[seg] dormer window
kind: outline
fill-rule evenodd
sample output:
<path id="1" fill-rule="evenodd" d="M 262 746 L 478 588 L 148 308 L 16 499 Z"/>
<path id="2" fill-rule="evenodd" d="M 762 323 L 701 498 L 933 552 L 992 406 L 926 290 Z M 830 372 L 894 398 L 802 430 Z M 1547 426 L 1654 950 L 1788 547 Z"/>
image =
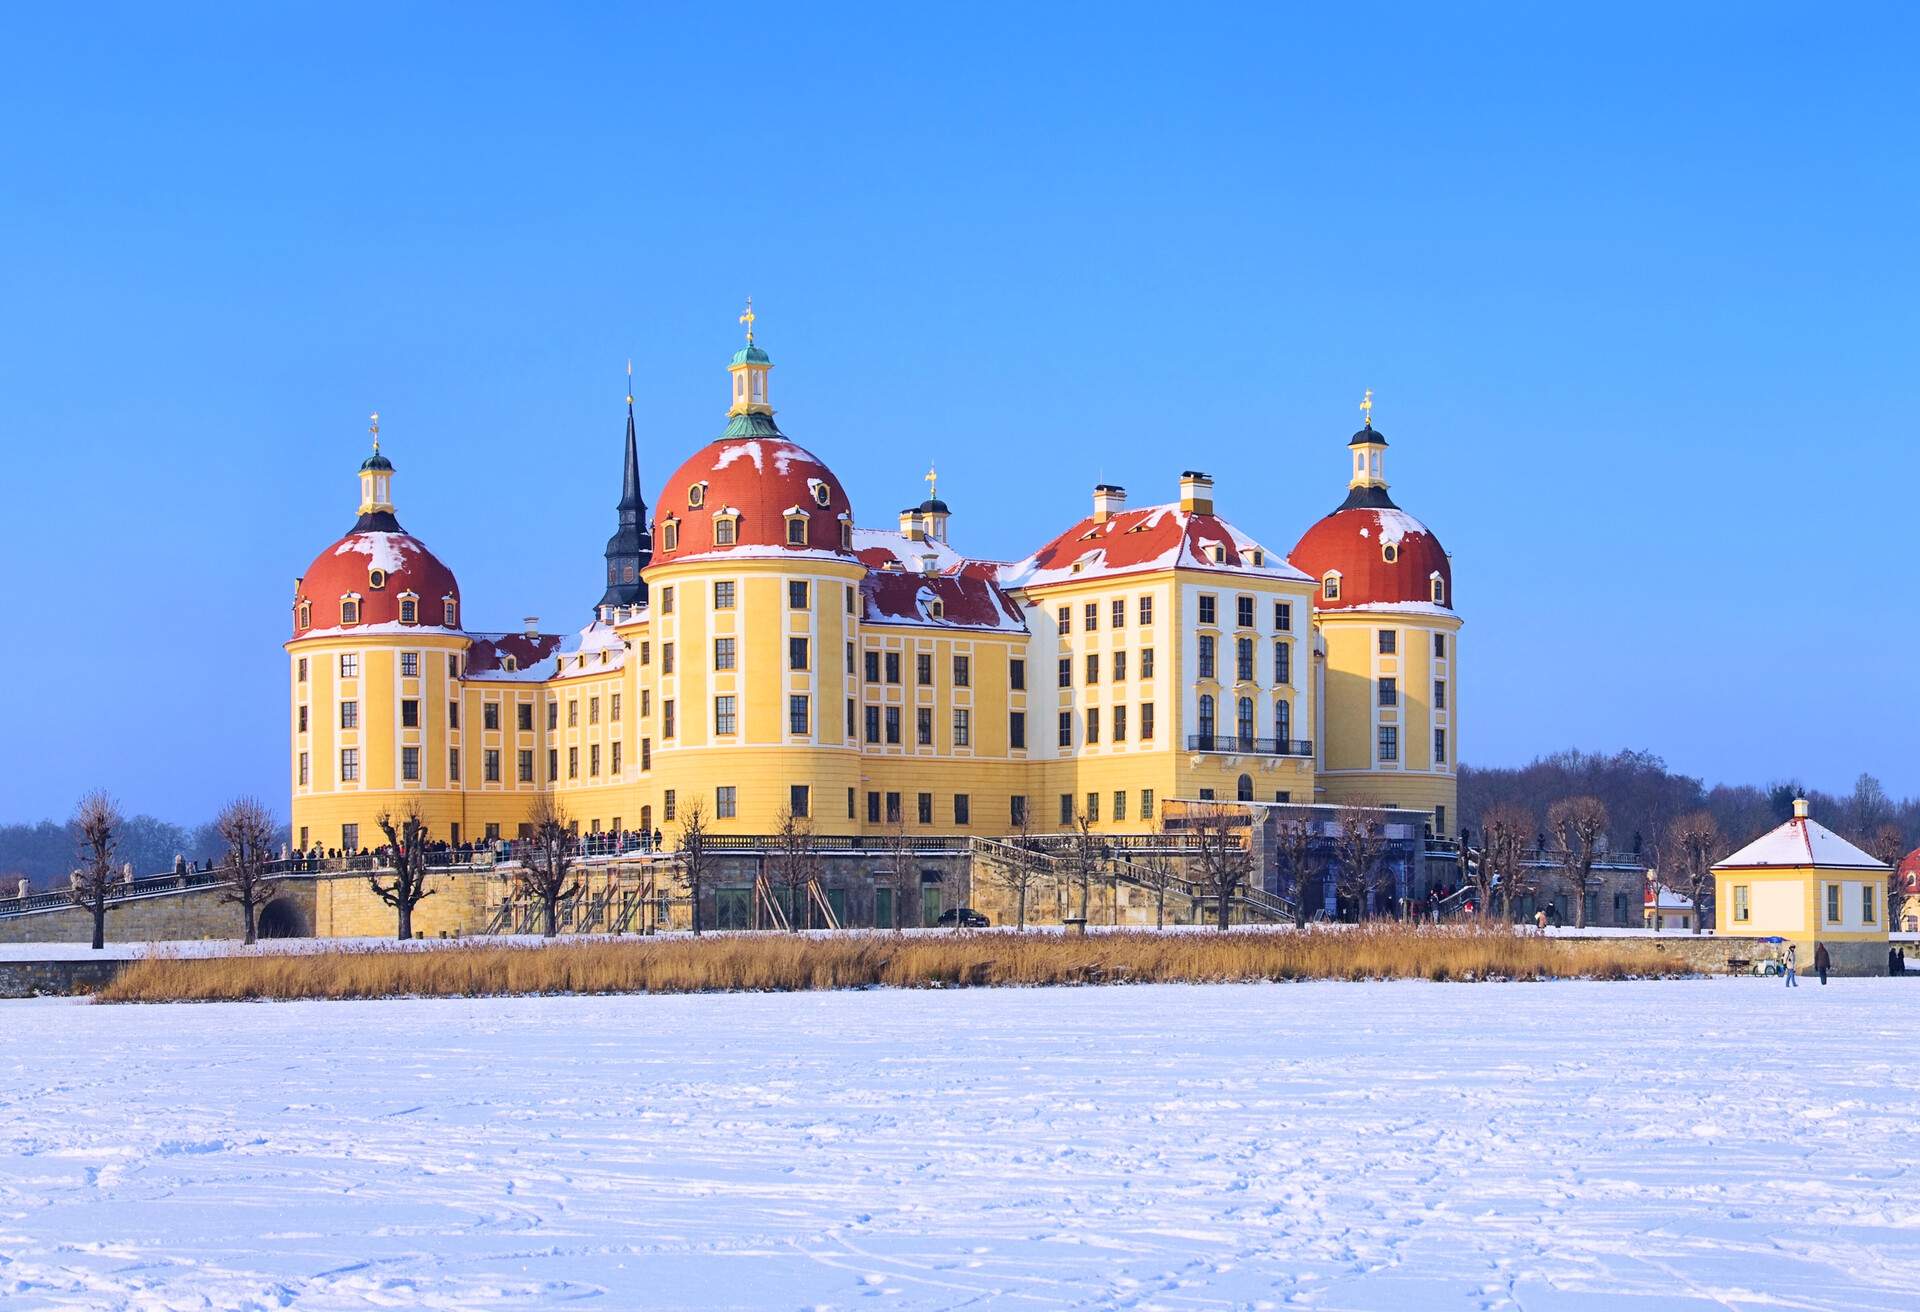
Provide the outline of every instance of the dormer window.
<path id="1" fill-rule="evenodd" d="M 697 508 L 704 505 L 705 495 L 707 484 L 702 481 L 691 485 L 688 490 L 687 497 L 687 503 L 690 508 Z"/>
<path id="2" fill-rule="evenodd" d="M 1390 543 L 1382 543 L 1382 558 L 1385 563 L 1392 564 L 1398 561 L 1398 549 L 1396 544 Z"/>
<path id="3" fill-rule="evenodd" d="M 713 541 L 716 546 L 731 546 L 737 542 L 737 516 L 722 512 L 715 515 L 713 529 Z"/>
<path id="4" fill-rule="evenodd" d="M 418 622 L 418 599 L 416 595 L 411 593 L 403 593 L 400 598 L 399 617 L 402 624 L 412 625 Z"/>
<path id="5" fill-rule="evenodd" d="M 1322 583 L 1322 599 L 1328 601 L 1336 601 L 1340 599 L 1341 591 L 1341 575 L 1336 571 L 1324 575 Z"/>
<path id="6" fill-rule="evenodd" d="M 502 659 L 502 669 L 506 672 L 514 672 L 518 669 L 517 662 L 517 658 L 512 655 L 505 655 Z"/>
<path id="7" fill-rule="evenodd" d="M 360 618 L 360 600 L 357 594 L 346 594 L 341 600 L 341 622 L 342 626 L 357 624 Z"/>
<path id="8" fill-rule="evenodd" d="M 1430 575 L 1430 593 L 1432 602 L 1441 605 L 1446 605 L 1446 587 L 1444 579 L 1437 571 Z"/>
<path id="9" fill-rule="evenodd" d="M 929 616 L 934 619 L 940 619 L 944 617 L 944 602 L 936 598 L 929 601 L 928 606 Z"/>
<path id="10" fill-rule="evenodd" d="M 817 504 L 823 507 L 829 506 L 831 501 L 831 489 L 824 481 L 812 480 L 811 485 L 813 496 Z"/>
<path id="11" fill-rule="evenodd" d="M 1222 564 L 1225 560 L 1225 549 L 1223 545 L 1218 543 L 1210 543 L 1205 548 L 1206 557 L 1212 564 Z"/>
<path id="12" fill-rule="evenodd" d="M 1264 551 L 1256 549 L 1251 552 L 1249 558 L 1250 565 L 1254 568 L 1264 568 Z"/>
<path id="13" fill-rule="evenodd" d="M 809 517 L 804 513 L 796 513 L 797 507 L 794 511 L 789 511 L 785 519 L 787 544 L 791 546 L 806 546 L 809 540 Z"/>
<path id="14" fill-rule="evenodd" d="M 387 576 L 384 570 L 376 568 L 369 571 L 369 585 L 372 590 L 380 590 L 384 588 Z"/>
<path id="15" fill-rule="evenodd" d="M 302 600 L 298 607 L 297 613 L 298 617 L 297 622 L 298 627 L 304 629 L 311 627 L 311 602 Z"/>
<path id="16" fill-rule="evenodd" d="M 453 598 L 449 597 L 443 600 L 443 620 L 444 626 L 451 629 L 457 627 L 457 604 Z"/>
<path id="17" fill-rule="evenodd" d="M 663 523 L 661 536 L 663 552 L 672 552 L 678 549 L 678 523 L 676 519 L 670 518 Z"/>
<path id="18" fill-rule="evenodd" d="M 840 533 L 840 543 L 843 550 L 851 550 L 853 545 L 853 527 L 850 520 L 843 518 L 839 521 Z"/>

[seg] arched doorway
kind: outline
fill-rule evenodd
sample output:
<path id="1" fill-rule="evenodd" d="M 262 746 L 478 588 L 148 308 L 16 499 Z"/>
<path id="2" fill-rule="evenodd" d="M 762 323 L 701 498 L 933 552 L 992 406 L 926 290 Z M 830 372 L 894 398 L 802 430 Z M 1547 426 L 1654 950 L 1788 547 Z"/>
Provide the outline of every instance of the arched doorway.
<path id="1" fill-rule="evenodd" d="M 1243 773 L 1238 777 L 1236 795 L 1239 801 L 1253 801 L 1253 782 L 1248 774 Z"/>
<path id="2" fill-rule="evenodd" d="M 308 937 L 311 933 L 301 908 L 292 900 L 285 898 L 276 898 L 260 909 L 256 929 L 257 937 L 265 939 Z"/>

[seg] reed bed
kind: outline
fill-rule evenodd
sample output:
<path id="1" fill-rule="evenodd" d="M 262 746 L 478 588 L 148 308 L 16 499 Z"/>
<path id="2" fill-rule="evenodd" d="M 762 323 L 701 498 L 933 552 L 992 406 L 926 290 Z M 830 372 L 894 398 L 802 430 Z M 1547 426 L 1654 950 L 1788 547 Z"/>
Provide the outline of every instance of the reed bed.
<path id="1" fill-rule="evenodd" d="M 1324 980 L 1422 979 L 1435 981 L 1630 978 L 1687 974 L 1687 966 L 1650 943 L 1622 940 L 1580 941 L 1544 938 L 1497 928 L 1386 926 L 1202 934 L 1116 931 L 1079 937 L 1050 933 L 792 935 L 765 934 L 526 945 L 482 945 L 417 952 L 363 948 L 302 954 L 185 959 L 150 958 L 134 962 L 96 995 L 103 1002 L 139 1002 L 735 991 L 790 991 L 879 987 L 967 987 Z"/>

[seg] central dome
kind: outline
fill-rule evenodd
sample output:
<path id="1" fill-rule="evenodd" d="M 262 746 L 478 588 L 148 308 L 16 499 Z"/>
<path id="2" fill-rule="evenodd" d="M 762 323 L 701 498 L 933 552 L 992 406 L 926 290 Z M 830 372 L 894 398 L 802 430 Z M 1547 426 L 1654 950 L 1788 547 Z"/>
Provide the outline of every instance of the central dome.
<path id="1" fill-rule="evenodd" d="M 723 436 L 697 451 L 667 480 L 655 511 L 653 562 L 655 566 L 710 554 L 761 555 L 810 551 L 853 558 L 849 538 L 852 520 L 850 503 L 837 477 L 818 457 L 779 434 L 769 419 L 756 416 L 762 433 Z"/>

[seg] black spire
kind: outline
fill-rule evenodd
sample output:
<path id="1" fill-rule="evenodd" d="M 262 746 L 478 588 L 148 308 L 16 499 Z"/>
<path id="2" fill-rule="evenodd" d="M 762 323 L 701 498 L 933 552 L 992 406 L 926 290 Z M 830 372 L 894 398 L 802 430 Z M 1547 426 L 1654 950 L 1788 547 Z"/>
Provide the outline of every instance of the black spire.
<path id="1" fill-rule="evenodd" d="M 646 604 L 647 587 L 641 573 L 651 560 L 652 540 L 638 474 L 637 442 L 631 385 L 631 363 L 628 364 L 627 417 L 622 495 L 618 507 L 619 520 L 617 532 L 609 539 L 605 552 L 607 567 L 607 586 L 599 604 L 601 608 Z"/>

